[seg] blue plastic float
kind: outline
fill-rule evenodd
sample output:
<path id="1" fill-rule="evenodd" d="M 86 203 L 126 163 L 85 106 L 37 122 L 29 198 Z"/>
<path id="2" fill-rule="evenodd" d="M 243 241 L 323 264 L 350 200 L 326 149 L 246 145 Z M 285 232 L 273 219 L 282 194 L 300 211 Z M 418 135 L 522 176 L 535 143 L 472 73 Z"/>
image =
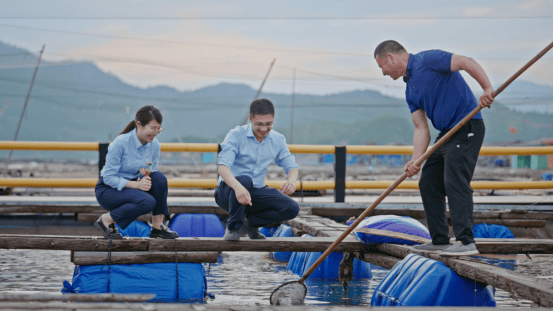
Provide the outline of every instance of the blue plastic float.
<path id="1" fill-rule="evenodd" d="M 397 263 L 375 290 L 371 302 L 371 306 L 482 306 L 495 307 L 496 305 L 493 288 L 489 286 L 485 286 L 460 276 L 443 263 L 414 254 L 409 254 L 406 258 Z"/>
<path id="2" fill-rule="evenodd" d="M 272 237 L 292 237 L 294 236 L 291 231 L 291 227 L 285 224 L 281 224 L 278 228 L 274 233 Z M 288 262 L 292 256 L 292 252 L 270 252 L 270 258 L 276 261 L 281 262 Z"/>
<path id="3" fill-rule="evenodd" d="M 72 285 L 65 280 L 62 293 L 152 293 L 157 295 L 152 301 L 157 302 L 165 302 L 202 300 L 207 294 L 207 285 L 203 265 L 199 263 L 178 263 L 178 297 L 177 293 L 177 265 L 173 263 L 150 263 L 146 264 L 110 265 L 79 265 L 75 266 Z M 123 236 L 138 237 L 149 237 L 150 227 L 144 223 L 135 221 L 124 230 L 119 230 Z"/>
<path id="4" fill-rule="evenodd" d="M 274 234 L 280 226 L 276 226 L 272 227 L 262 227 L 259 229 L 260 233 L 267 237 L 273 237 Z"/>
<path id="5" fill-rule="evenodd" d="M 174 217 L 170 225 L 170 229 L 178 233 L 179 237 L 224 237 L 225 229 L 218 217 L 213 214 L 180 214 Z"/>
<path id="6" fill-rule="evenodd" d="M 482 223 L 474 226 L 473 229 L 473 233 L 475 238 L 499 238 L 514 239 L 514 236 L 508 227 L 501 225 L 490 224 L 486 224 Z M 514 270 L 516 266 L 516 261 L 508 259 L 495 259 L 484 257 L 480 258 L 491 264 L 499 266 L 510 270 Z"/>
<path id="7" fill-rule="evenodd" d="M 313 272 L 309 277 L 309 279 L 337 279 L 339 275 L 339 265 L 343 257 L 343 253 L 336 252 L 332 252 Z M 302 277 L 311 266 L 323 253 L 321 252 L 293 252 L 289 261 L 287 269 L 292 272 Z M 354 279 L 372 278 L 371 265 L 355 258 L 353 263 Z M 301 237 L 312 237 L 310 234 L 306 234 Z"/>
<path id="8" fill-rule="evenodd" d="M 429 232 L 423 224 L 413 218 L 393 215 L 383 215 L 379 216 L 373 216 L 365 218 L 364 220 L 360 222 L 356 229 L 363 228 L 368 228 L 391 231 L 413 235 L 428 239 L 431 239 Z M 358 232 L 354 232 L 357 237 L 362 243 L 366 245 L 388 243 L 397 244 L 414 245 L 419 243 L 411 241 L 385 236 L 383 236 Z M 347 225 L 351 225 L 355 221 L 349 221 Z"/>
<path id="9" fill-rule="evenodd" d="M 481 223 L 483 224 L 478 224 L 473 227 L 473 233 L 475 238 L 501 238 L 514 239 L 514 236 L 508 227 L 501 225 L 489 224 Z"/>

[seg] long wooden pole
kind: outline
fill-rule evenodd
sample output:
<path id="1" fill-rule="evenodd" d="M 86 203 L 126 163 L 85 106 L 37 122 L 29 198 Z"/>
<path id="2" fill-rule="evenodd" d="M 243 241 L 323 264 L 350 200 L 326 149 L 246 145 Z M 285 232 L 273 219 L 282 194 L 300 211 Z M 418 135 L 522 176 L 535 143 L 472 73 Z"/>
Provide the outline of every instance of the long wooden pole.
<path id="1" fill-rule="evenodd" d="M 299 283 L 303 283 L 345 237 L 349 235 L 366 216 L 373 211 L 373 209 L 397 187 L 401 182 L 407 178 L 407 173 L 404 172 L 401 176 L 380 195 L 348 228 L 318 259 L 299 280 Z M 454 134 L 482 109 L 479 105 L 449 131 L 437 142 L 420 157 L 415 163 L 415 165 L 419 166 Z M 499 94 L 511 83 L 553 47 L 553 41 L 544 49 L 497 89 L 496 89 L 492 95 L 494 98 Z"/>
<path id="2" fill-rule="evenodd" d="M 40 64 L 44 49 L 45 49 L 45 45 L 43 45 L 38 58 L 34 73 L 33 74 L 29 89 L 27 94 L 22 112 L 14 137 L 13 141 L 17 141 L 18 135 L 20 128 L 26 109 L 30 96 L 34 83 Z M 12 156 L 13 150 L 10 150 L 9 156 L 8 156 L 6 164 L 6 173 Z"/>
<path id="3" fill-rule="evenodd" d="M 263 87 L 269 75 L 276 60 L 276 58 L 275 58 L 270 65 L 269 69 L 266 75 L 263 80 L 261 85 L 256 94 L 254 100 L 257 100 L 259 97 Z M 249 116 L 249 110 L 248 113 L 245 118 L 242 124 L 243 125 L 247 124 Z"/>

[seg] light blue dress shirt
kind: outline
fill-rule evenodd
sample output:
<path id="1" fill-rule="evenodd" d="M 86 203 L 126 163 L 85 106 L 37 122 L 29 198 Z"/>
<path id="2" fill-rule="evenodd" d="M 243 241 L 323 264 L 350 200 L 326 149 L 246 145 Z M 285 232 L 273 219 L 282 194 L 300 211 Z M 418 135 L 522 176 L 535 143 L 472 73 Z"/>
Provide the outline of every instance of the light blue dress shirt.
<path id="1" fill-rule="evenodd" d="M 265 186 L 265 177 L 270 164 L 274 160 L 275 164 L 283 168 L 287 174 L 292 168 L 298 168 L 294 157 L 289 150 L 284 136 L 272 129 L 260 144 L 255 137 L 250 124 L 248 125 L 238 126 L 230 131 L 221 145 L 221 151 L 218 156 L 217 164 L 227 166 L 232 172 L 235 177 L 244 175 L 251 177 L 255 188 L 261 188 Z M 223 180 L 220 176 L 217 185 Z"/>
<path id="2" fill-rule="evenodd" d="M 160 144 L 156 138 L 150 144 L 149 142 L 144 145 L 140 142 L 136 134 L 136 128 L 131 131 L 118 136 L 108 147 L 108 152 L 106 158 L 106 162 L 100 174 L 103 178 L 104 183 L 121 191 L 130 179 L 136 178 L 140 168 L 148 168 L 147 162 L 153 162 L 152 172 L 157 171 L 160 152 Z"/>

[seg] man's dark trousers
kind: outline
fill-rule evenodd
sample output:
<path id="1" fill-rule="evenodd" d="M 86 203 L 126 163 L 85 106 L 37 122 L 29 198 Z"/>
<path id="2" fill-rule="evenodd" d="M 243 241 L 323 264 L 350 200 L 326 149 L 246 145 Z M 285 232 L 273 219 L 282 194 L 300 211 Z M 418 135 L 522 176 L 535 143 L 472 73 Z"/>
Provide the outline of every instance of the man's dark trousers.
<path id="1" fill-rule="evenodd" d="M 249 191 L 251 198 L 252 206 L 240 204 L 236 197 L 235 191 L 223 181 L 221 183 L 215 191 L 215 198 L 216 202 L 221 208 L 229 213 L 229 218 L 227 222 L 227 228 L 230 230 L 236 230 L 241 228 L 243 224 L 243 219 L 245 215 L 251 226 L 260 227 L 295 218 L 299 212 L 299 206 L 297 202 L 273 188 L 266 186 L 259 188 L 254 188 L 253 183 L 251 178 L 247 176 L 239 176 L 235 178 Z"/>
<path id="2" fill-rule="evenodd" d="M 446 203 L 445 198 L 447 195 L 453 229 L 457 241 L 467 244 L 474 243 L 473 226 L 473 191 L 470 185 L 480 149 L 482 145 L 485 133 L 485 126 L 483 120 L 473 119 L 462 127 L 445 143 L 434 152 L 427 160 L 422 170 L 419 186 L 428 225 L 433 244 L 438 245 L 449 244 L 449 229 L 446 214 Z M 436 142 L 443 136 L 443 134 L 437 137 Z"/>

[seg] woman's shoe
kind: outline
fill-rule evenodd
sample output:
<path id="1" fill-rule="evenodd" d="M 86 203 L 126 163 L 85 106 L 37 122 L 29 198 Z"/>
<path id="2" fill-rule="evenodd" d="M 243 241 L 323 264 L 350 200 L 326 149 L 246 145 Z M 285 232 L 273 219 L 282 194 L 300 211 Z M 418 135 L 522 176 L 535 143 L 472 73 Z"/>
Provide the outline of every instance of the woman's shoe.
<path id="1" fill-rule="evenodd" d="M 104 238 L 109 239 L 123 239 L 123 237 L 118 231 L 114 223 L 110 224 L 108 229 L 107 229 L 103 223 L 101 215 L 100 217 L 94 224 L 95 228 L 102 232 Z"/>
<path id="2" fill-rule="evenodd" d="M 156 229 L 153 227 L 151 228 L 150 237 L 151 238 L 152 238 L 173 239 L 178 238 L 178 234 L 174 231 L 169 230 L 165 225 L 160 225 L 160 230 Z"/>

